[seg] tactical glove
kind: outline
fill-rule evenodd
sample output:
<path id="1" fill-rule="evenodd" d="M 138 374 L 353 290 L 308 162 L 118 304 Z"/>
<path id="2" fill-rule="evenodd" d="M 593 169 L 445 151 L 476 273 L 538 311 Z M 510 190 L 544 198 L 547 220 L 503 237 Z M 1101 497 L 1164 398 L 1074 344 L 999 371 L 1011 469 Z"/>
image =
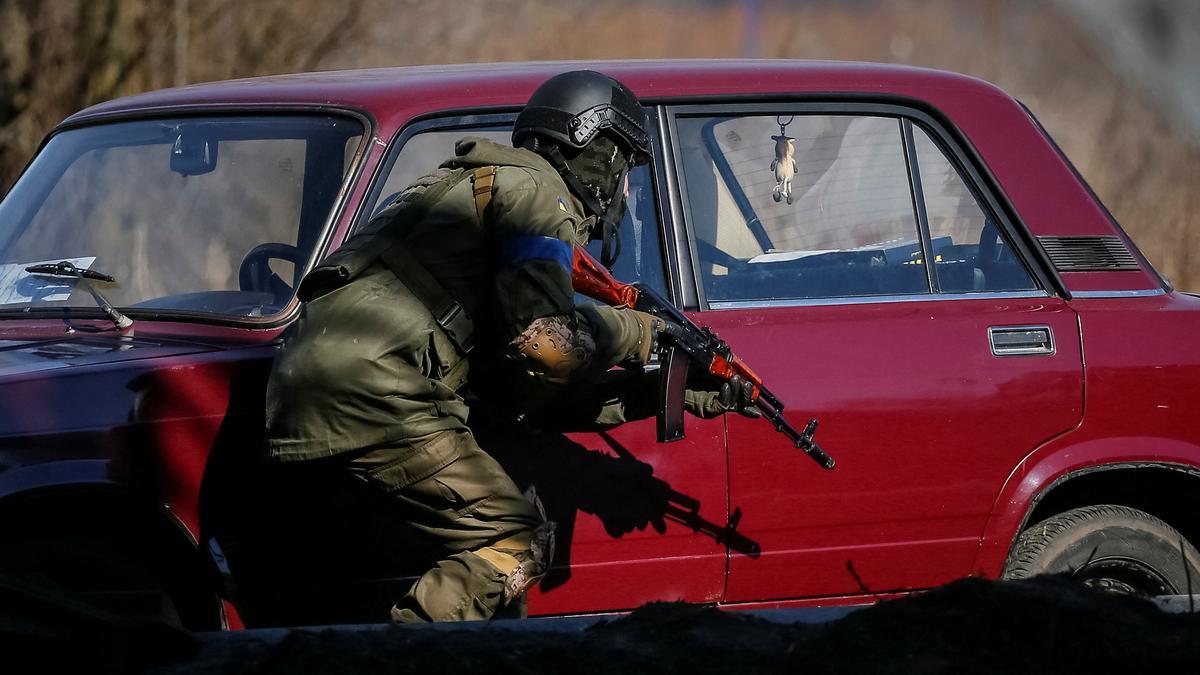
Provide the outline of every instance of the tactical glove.
<path id="1" fill-rule="evenodd" d="M 712 378 L 704 374 L 704 388 L 697 387 L 693 378 L 685 392 L 684 409 L 690 413 L 703 418 L 711 418 L 731 411 L 735 411 L 747 417 L 754 418 L 761 417 L 761 413 L 751 400 L 753 385 L 739 376 L 734 376 L 729 382 L 722 382 L 715 390 L 706 388 L 712 384 Z"/>
<path id="2" fill-rule="evenodd" d="M 761 417 L 762 413 L 754 404 L 752 397 L 754 385 L 740 376 L 734 375 L 730 380 L 722 383 L 718 392 L 717 401 L 728 411 L 735 411 L 745 416 L 753 418 Z"/>
<path id="3" fill-rule="evenodd" d="M 639 340 L 631 355 L 636 357 L 637 363 L 643 365 L 647 363 L 657 344 L 659 334 L 668 329 L 668 322 L 654 315 L 637 310 L 629 309 L 628 311 L 638 323 L 640 330 Z"/>
<path id="4" fill-rule="evenodd" d="M 593 367 L 597 370 L 606 370 L 613 365 L 636 366 L 645 365 L 654 351 L 658 335 L 668 329 L 670 324 L 662 319 L 647 313 L 629 308 L 618 308 L 583 302 L 576 309 L 579 317 L 595 339 L 596 351 Z"/>

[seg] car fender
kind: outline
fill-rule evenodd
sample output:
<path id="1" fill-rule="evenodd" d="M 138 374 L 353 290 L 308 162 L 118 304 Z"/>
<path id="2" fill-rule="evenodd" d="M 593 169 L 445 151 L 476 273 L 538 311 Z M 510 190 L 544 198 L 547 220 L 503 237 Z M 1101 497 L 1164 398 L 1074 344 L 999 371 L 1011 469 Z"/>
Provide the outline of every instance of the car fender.
<path id="1" fill-rule="evenodd" d="M 998 495 L 984 528 L 980 548 L 972 568 L 979 577 L 998 578 L 1003 569 L 1005 561 L 1017 537 L 1026 525 L 1029 516 L 1043 497 L 1056 487 L 1074 478 L 1099 471 L 1153 467 L 1190 473 L 1200 476 L 1197 460 L 1200 456 L 1200 446 L 1180 439 L 1144 436 L 1129 436 L 1092 439 L 1075 442 L 1069 437 L 1057 439 L 1039 448 L 1022 460 L 1006 480 Z"/>
<path id="2" fill-rule="evenodd" d="M 56 493 L 66 498 L 93 498 L 102 500 L 127 501 L 134 496 L 128 486 L 113 478 L 110 461 L 95 459 L 46 462 L 14 468 L 0 473 L 0 512 L 10 509 L 24 497 L 37 497 L 52 498 Z M 153 516 L 170 524 L 170 531 L 177 533 L 193 551 L 200 552 L 198 535 L 165 504 L 157 501 Z"/>

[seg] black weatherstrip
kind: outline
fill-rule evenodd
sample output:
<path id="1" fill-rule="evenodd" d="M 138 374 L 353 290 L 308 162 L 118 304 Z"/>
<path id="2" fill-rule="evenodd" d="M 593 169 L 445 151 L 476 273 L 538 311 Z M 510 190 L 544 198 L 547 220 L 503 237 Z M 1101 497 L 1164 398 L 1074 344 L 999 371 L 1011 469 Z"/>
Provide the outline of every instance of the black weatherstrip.
<path id="1" fill-rule="evenodd" d="M 920 238 L 925 269 L 930 290 L 934 293 L 940 292 L 940 283 L 937 278 L 934 267 L 932 242 L 929 227 L 927 211 L 911 121 L 906 118 L 900 121 L 901 132 L 912 200 Z"/>

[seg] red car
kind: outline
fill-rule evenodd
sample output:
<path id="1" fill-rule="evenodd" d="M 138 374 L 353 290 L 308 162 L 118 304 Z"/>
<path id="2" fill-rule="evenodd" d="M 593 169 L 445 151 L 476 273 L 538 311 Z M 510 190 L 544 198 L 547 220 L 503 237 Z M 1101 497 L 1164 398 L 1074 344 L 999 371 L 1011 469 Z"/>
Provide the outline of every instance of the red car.
<path id="1" fill-rule="evenodd" d="M 763 422 L 741 417 L 688 421 L 686 440 L 658 445 L 652 419 L 609 432 L 513 438 L 481 421 L 480 436 L 520 484 L 535 484 L 560 530 L 555 569 L 530 596 L 534 615 L 621 610 L 662 598 L 743 607 L 856 603 L 970 576 L 1014 577 L 1068 570 L 1095 587 L 1148 594 L 1183 594 L 1199 577 L 1200 451 L 1199 299 L 1173 290 L 1140 253 L 1024 106 L 988 83 L 952 73 L 884 65 L 771 61 L 597 63 L 640 95 L 653 126 L 656 161 L 634 173 L 616 278 L 650 284 L 724 338 L 785 402 L 793 426 L 820 419 L 819 441 L 839 462 L 826 472 Z M 0 571 L 117 611 L 175 616 L 190 628 L 378 620 L 408 580 L 410 541 L 370 518 L 370 507 L 285 478 L 261 461 L 264 383 L 282 334 L 300 310 L 292 292 L 301 276 L 398 191 L 442 160 L 464 134 L 505 140 L 516 112 L 539 82 L 579 64 L 502 64 L 302 74 L 199 85 L 124 98 L 85 109 L 55 128 L 0 208 Z"/>

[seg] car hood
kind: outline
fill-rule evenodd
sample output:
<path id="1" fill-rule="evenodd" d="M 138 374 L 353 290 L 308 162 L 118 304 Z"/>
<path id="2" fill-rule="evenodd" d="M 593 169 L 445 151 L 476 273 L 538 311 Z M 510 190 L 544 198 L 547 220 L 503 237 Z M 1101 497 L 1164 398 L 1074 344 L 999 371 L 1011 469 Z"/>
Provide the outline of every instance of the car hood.
<path id="1" fill-rule="evenodd" d="M 23 376 L 43 372 L 152 358 L 158 358 L 212 351 L 214 346 L 182 341 L 128 336 L 75 334 L 58 338 L 0 339 L 0 379 L 19 379 Z"/>

